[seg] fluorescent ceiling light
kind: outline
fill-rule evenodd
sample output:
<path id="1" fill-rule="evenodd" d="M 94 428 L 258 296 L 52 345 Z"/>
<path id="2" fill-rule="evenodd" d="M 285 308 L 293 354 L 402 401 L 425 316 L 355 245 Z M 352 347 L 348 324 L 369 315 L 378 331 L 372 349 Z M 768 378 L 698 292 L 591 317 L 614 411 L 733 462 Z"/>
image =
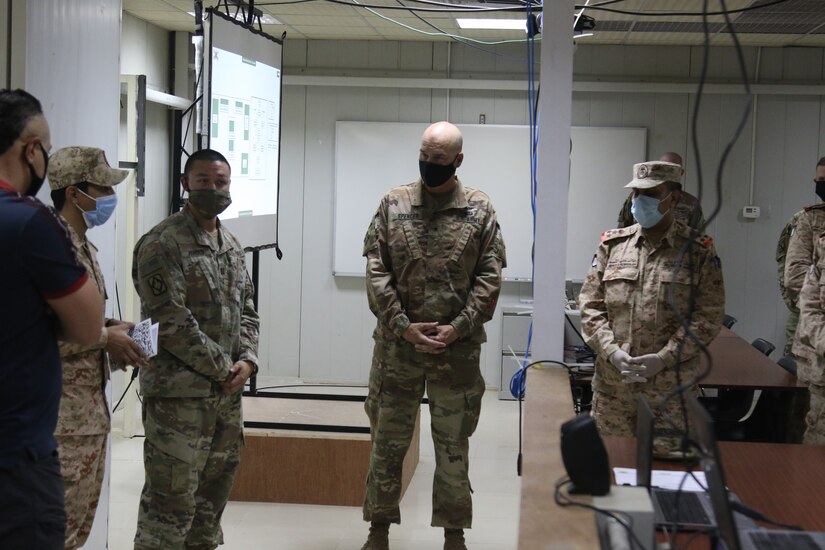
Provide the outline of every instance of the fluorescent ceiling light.
<path id="1" fill-rule="evenodd" d="M 274 17 L 268 14 L 263 14 L 260 18 L 261 24 L 274 25 L 278 25 L 283 24 Z M 233 13 L 229 16 L 237 20 L 244 18 L 243 15 L 240 11 L 236 13 Z M 195 12 L 187 12 L 190 16 L 195 17 Z"/>
<path id="2" fill-rule="evenodd" d="M 456 20 L 460 28 L 465 29 L 483 29 L 506 30 L 517 30 L 526 31 L 526 19 L 492 19 L 488 18 L 484 19 L 457 18 Z"/>

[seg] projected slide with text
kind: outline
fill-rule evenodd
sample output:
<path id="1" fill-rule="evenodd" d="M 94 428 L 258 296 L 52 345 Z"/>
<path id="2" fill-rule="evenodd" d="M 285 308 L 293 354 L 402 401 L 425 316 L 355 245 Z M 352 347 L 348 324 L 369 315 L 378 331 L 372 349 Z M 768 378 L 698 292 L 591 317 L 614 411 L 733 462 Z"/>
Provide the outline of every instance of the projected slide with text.
<path id="1" fill-rule="evenodd" d="M 232 169 L 231 184 L 232 205 L 221 215 L 222 220 L 239 217 L 275 214 L 277 209 L 281 73 L 279 69 L 213 46 L 212 53 L 212 87 L 211 94 L 210 147 L 226 156 Z"/>

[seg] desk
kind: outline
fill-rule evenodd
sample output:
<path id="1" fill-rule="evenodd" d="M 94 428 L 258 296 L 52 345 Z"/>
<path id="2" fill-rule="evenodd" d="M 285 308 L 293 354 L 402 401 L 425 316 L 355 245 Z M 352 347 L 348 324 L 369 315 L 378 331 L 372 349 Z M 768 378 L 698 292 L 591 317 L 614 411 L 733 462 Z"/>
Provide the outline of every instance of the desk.
<path id="1" fill-rule="evenodd" d="M 743 339 L 723 326 L 718 336 L 710 343 L 709 350 L 713 363 L 713 368 L 706 378 L 700 382 L 700 386 L 710 388 L 753 389 L 793 390 L 806 388 L 795 377 Z M 704 355 L 700 355 L 701 368 L 706 368 L 707 363 Z"/>
<path id="2" fill-rule="evenodd" d="M 785 523 L 799 525 L 808 530 L 825 531 L 825 446 L 799 445 L 766 443 L 729 442 L 719 441 L 719 447 L 728 487 L 747 505 L 762 512 L 768 517 Z M 611 467 L 635 467 L 636 443 L 634 438 L 609 436 L 603 438 L 608 452 Z M 678 462 L 654 461 L 654 469 L 684 469 Z"/>
<path id="3" fill-rule="evenodd" d="M 567 374 L 562 369 L 528 370 L 525 405 L 523 470 L 519 527 L 519 548 L 523 550 L 561 550 L 599 548 L 593 512 L 582 509 L 558 507 L 554 501 L 554 482 L 566 474 L 559 451 L 560 425 L 572 417 Z M 825 446 L 816 446 L 731 442 L 719 442 L 729 486 L 749 505 L 778 520 L 798 524 L 809 530 L 825 530 Z M 631 438 L 606 437 L 605 441 L 612 466 L 635 467 L 635 440 Z M 656 462 L 655 467 L 660 469 L 675 468 L 674 463 Z"/>
<path id="4" fill-rule="evenodd" d="M 593 512 L 584 509 L 559 507 L 554 503 L 554 482 L 566 474 L 559 449 L 561 424 L 573 416 L 568 374 L 563 368 L 550 368 L 541 370 L 529 369 L 527 376 L 527 387 L 525 399 L 524 437 L 520 516 L 519 521 L 519 548 L 523 550 L 554 550 L 591 549 L 599 547 Z"/>
<path id="5" fill-rule="evenodd" d="M 706 378 L 701 381 L 699 385 L 706 388 L 752 389 L 779 390 L 785 391 L 806 389 L 806 385 L 800 382 L 791 374 L 739 336 L 723 326 L 721 331 L 708 347 L 713 363 L 713 368 Z M 700 364 L 702 369 L 706 368 L 707 364 L 704 354 L 700 354 Z M 581 377 L 580 382 L 588 384 L 592 379 L 588 377 Z"/>

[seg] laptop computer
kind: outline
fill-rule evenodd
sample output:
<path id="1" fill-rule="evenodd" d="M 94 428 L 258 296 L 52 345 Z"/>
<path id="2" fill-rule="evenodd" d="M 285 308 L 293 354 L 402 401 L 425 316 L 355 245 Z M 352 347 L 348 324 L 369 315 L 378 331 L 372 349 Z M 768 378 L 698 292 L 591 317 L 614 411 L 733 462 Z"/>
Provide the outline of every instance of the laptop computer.
<path id="1" fill-rule="evenodd" d="M 647 400 L 642 395 L 637 395 L 638 410 L 637 415 L 637 438 L 636 485 L 647 487 L 654 507 L 654 521 L 655 525 L 684 530 L 711 530 L 717 526 L 714 514 L 714 509 L 709 492 L 681 491 L 656 487 L 652 486 L 652 466 L 654 450 L 654 414 Z M 736 519 L 740 527 L 751 527 L 755 525 L 751 519 L 736 513 Z"/>
<path id="2" fill-rule="evenodd" d="M 719 537 L 728 550 L 779 550 L 784 549 L 805 550 L 825 550 L 825 533 L 783 530 L 777 530 L 737 527 L 731 507 L 723 470 L 720 460 L 711 418 L 702 405 L 692 396 L 686 396 L 689 420 L 692 428 L 691 432 L 703 453 L 701 463 L 706 476 L 710 498 L 717 521 Z"/>
<path id="3" fill-rule="evenodd" d="M 654 436 L 654 415 L 646 399 L 642 395 L 637 395 L 638 410 L 637 415 L 637 434 L 636 485 L 646 487 L 650 494 L 654 509 L 654 523 L 658 526 L 676 527 L 687 530 L 707 530 L 715 527 L 713 511 L 708 494 L 704 492 L 675 491 L 651 486 Z"/>

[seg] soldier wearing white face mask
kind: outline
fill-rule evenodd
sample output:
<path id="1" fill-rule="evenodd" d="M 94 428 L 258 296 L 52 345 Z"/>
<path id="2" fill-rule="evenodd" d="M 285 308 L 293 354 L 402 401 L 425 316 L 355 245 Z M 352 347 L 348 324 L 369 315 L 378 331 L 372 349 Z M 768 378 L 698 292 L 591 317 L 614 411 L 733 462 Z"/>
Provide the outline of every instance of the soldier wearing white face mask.
<path id="1" fill-rule="evenodd" d="M 75 549 L 84 545 L 92 526 L 105 470 L 106 442 L 110 427 L 110 419 L 104 389 L 109 377 L 107 354 L 119 365 L 141 365 L 144 361 L 143 353 L 127 333 L 134 324 L 114 319 L 101 318 L 101 329 L 99 341 L 90 346 L 58 342 L 63 371 L 63 383 L 57 427 L 55 433 L 64 480 L 67 521 L 65 549 Z M 105 223 L 115 211 L 117 199 L 113 186 L 122 182 L 129 173 L 110 167 L 101 149 L 90 147 L 67 147 L 57 151 L 49 160 L 48 175 L 52 200 L 68 230 L 79 262 L 94 280 L 101 295 L 106 296 L 104 281 L 96 255 L 97 249 L 86 238 L 87 230 Z"/>

